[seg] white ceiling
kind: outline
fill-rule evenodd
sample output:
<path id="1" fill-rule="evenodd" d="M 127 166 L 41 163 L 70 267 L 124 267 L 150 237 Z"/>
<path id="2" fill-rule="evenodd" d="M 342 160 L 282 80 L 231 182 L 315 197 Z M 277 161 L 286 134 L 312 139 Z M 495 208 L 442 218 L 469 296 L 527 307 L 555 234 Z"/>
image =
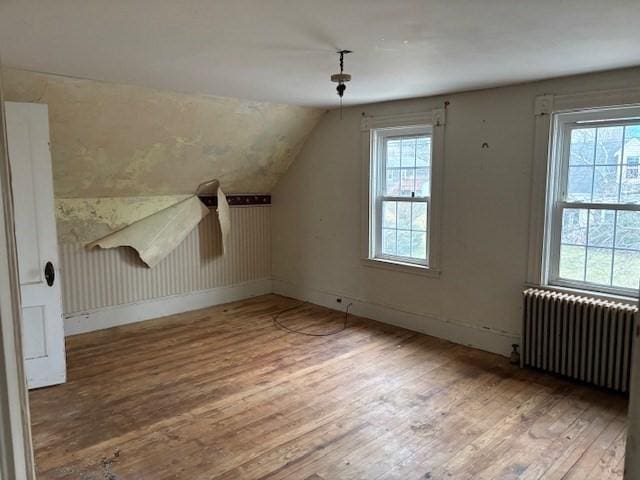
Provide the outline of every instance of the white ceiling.
<path id="1" fill-rule="evenodd" d="M 314 106 L 336 106 L 337 98 L 328 77 L 337 70 L 336 48 L 349 48 L 356 52 L 346 57 L 346 71 L 354 76 L 345 95 L 345 103 L 353 104 L 437 94 L 640 64 L 640 36 L 638 32 L 640 0 L 172 0 L 0 0 L 0 52 L 5 65 L 52 73 L 174 90 Z"/>

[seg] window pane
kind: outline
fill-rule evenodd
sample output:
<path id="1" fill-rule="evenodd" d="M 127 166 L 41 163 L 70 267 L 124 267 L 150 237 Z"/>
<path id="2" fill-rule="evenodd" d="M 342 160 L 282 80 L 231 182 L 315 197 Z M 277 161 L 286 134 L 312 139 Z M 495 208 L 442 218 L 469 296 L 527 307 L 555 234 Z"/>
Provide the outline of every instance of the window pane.
<path id="1" fill-rule="evenodd" d="M 559 276 L 565 279 L 583 281 L 584 279 L 584 271 L 586 254 L 585 247 L 566 245 L 561 245 L 560 254 Z"/>
<path id="2" fill-rule="evenodd" d="M 610 127 L 601 127 L 597 129 L 596 155 L 595 160 L 597 165 L 614 165 L 620 162 L 620 151 L 622 150 L 623 142 L 623 135 L 624 127 L 620 126 L 614 126 Z"/>
<path id="3" fill-rule="evenodd" d="M 614 235 L 615 211 L 607 210 L 590 210 L 589 215 L 588 245 L 592 246 L 607 247 L 613 247 Z"/>
<path id="4" fill-rule="evenodd" d="M 382 253 L 386 255 L 396 255 L 396 230 L 392 229 L 382 229 Z"/>
<path id="5" fill-rule="evenodd" d="M 405 229 L 409 230 L 411 227 L 411 202 L 397 202 L 397 228 L 401 229 Z"/>
<path id="6" fill-rule="evenodd" d="M 398 139 L 391 139 L 386 142 L 387 147 L 386 158 L 386 167 L 400 167 L 400 155 L 401 141 Z"/>
<path id="7" fill-rule="evenodd" d="M 574 129 L 571 133 L 570 158 L 570 165 L 591 165 L 594 163 L 595 145 L 595 128 L 587 128 L 585 129 Z"/>
<path id="8" fill-rule="evenodd" d="M 596 166 L 594 169 L 593 192 L 592 201 L 597 202 L 616 203 L 618 201 L 619 171 L 619 166 Z"/>
<path id="9" fill-rule="evenodd" d="M 625 127 L 625 143 L 634 138 L 640 139 L 640 124 L 635 124 L 637 125 L 629 125 Z"/>
<path id="10" fill-rule="evenodd" d="M 622 163 L 621 182 L 621 196 L 620 201 L 623 203 L 640 203 L 640 125 L 631 125 L 625 127 L 624 148 L 621 163 Z"/>
<path id="11" fill-rule="evenodd" d="M 412 224 L 411 226 L 412 230 L 426 231 L 427 223 L 427 207 L 426 203 L 414 203 L 412 211 Z"/>
<path id="12" fill-rule="evenodd" d="M 424 197 L 430 195 L 430 169 L 426 168 L 416 168 L 415 173 L 415 195 Z"/>
<path id="13" fill-rule="evenodd" d="M 586 245 L 587 233 L 587 220 L 588 210 L 584 209 L 565 209 L 563 213 L 562 234 L 562 243 L 581 245 Z"/>
<path id="14" fill-rule="evenodd" d="M 398 196 L 400 193 L 400 169 L 386 169 L 385 188 L 385 196 Z"/>
<path id="15" fill-rule="evenodd" d="M 612 256 L 612 250 L 610 249 L 589 247 L 587 250 L 587 258 L 586 281 L 599 284 L 610 285 L 611 278 Z"/>
<path id="16" fill-rule="evenodd" d="M 593 167 L 575 166 L 569 167 L 568 177 L 567 200 L 570 201 L 578 201 L 587 202 L 591 200 L 591 196 L 593 176 Z"/>
<path id="17" fill-rule="evenodd" d="M 401 175 L 400 196 L 406 196 L 411 197 L 415 190 L 415 168 L 401 168 Z"/>
<path id="18" fill-rule="evenodd" d="M 640 167 L 634 163 L 629 163 L 622 166 L 622 176 L 620 200 L 621 203 L 640 203 Z"/>
<path id="19" fill-rule="evenodd" d="M 383 204 L 382 220 L 382 224 L 383 228 L 396 228 L 396 202 L 390 201 L 384 201 Z"/>
<path id="20" fill-rule="evenodd" d="M 411 257 L 411 231 L 397 230 L 397 255 L 400 256 Z"/>
<path id="21" fill-rule="evenodd" d="M 431 139 L 428 137 L 421 137 L 417 139 L 416 148 L 416 166 L 429 166 L 431 163 Z"/>
<path id="22" fill-rule="evenodd" d="M 426 233 L 422 232 L 417 232 L 413 231 L 411 235 L 412 235 L 412 243 L 411 256 L 415 258 L 426 259 Z"/>
<path id="23" fill-rule="evenodd" d="M 415 167 L 416 151 L 416 138 L 402 138 L 401 161 L 401 167 Z"/>
<path id="24" fill-rule="evenodd" d="M 617 214 L 617 220 L 615 244 L 616 248 L 622 248 L 640 250 L 640 212 L 624 211 L 619 211 Z"/>
<path id="25" fill-rule="evenodd" d="M 615 252 L 613 274 L 613 285 L 617 287 L 636 289 L 639 287 L 640 273 L 640 251 L 626 251 L 616 250 Z"/>

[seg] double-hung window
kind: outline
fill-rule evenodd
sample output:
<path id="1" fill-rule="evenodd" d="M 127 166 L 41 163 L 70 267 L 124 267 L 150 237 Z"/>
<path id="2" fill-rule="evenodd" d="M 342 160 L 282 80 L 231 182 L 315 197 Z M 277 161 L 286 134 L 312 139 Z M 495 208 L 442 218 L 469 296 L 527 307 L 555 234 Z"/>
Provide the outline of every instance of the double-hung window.
<path id="1" fill-rule="evenodd" d="M 444 139 L 446 120 L 446 111 L 443 107 L 426 112 L 364 117 L 361 124 L 363 145 L 363 167 L 365 184 L 362 210 L 363 216 L 362 258 L 365 265 L 409 273 L 436 277 L 440 275 L 439 265 L 441 207 L 444 154 Z"/>
<path id="2" fill-rule="evenodd" d="M 640 155 L 640 108 L 593 110 L 555 114 L 553 123 L 554 131 L 550 169 L 546 239 L 547 280 L 549 284 L 615 294 L 630 295 L 637 294 L 640 278 L 640 177 L 637 172 Z"/>
<path id="3" fill-rule="evenodd" d="M 375 131 L 376 141 L 376 152 L 377 182 L 375 196 L 376 225 L 375 254 L 376 258 L 422 265 L 427 265 L 429 242 L 429 210 L 431 191 L 431 126 L 392 129 L 380 129 Z"/>
<path id="4" fill-rule="evenodd" d="M 372 202 L 375 227 L 372 232 L 372 252 L 375 259 L 428 266 L 430 221 L 432 156 L 432 126 L 415 126 L 413 127 L 387 128 L 373 130 L 373 167 Z"/>

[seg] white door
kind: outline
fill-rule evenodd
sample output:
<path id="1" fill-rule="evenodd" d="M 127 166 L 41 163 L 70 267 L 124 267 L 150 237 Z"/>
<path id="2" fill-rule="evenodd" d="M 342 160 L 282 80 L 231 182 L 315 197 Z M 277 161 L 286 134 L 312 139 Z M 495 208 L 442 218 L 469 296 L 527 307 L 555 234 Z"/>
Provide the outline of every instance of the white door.
<path id="1" fill-rule="evenodd" d="M 28 387 L 34 388 L 64 383 L 66 379 L 65 347 L 61 300 L 60 281 L 57 277 L 58 253 L 55 218 L 51 161 L 49 143 L 48 109 L 47 105 L 5 102 L 7 138 L 15 216 L 15 226 L 22 308 L 23 347 Z"/>

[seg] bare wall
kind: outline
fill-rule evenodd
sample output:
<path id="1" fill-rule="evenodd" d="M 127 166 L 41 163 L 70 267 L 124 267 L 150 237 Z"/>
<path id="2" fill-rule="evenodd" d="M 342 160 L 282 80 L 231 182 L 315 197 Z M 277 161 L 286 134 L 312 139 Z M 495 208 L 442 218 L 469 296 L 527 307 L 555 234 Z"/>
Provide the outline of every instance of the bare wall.
<path id="1" fill-rule="evenodd" d="M 342 295 L 354 302 L 354 312 L 368 314 L 380 319 L 505 354 L 520 335 L 521 293 L 526 276 L 534 127 L 533 101 L 537 95 L 548 93 L 569 93 L 640 85 L 640 68 L 437 97 L 385 103 L 345 109 L 343 121 L 335 110 L 324 117 L 312 133 L 297 159 L 273 191 L 273 278 L 276 291 L 337 306 L 333 297 Z M 363 180 L 360 121 L 362 116 L 419 112 L 443 106 L 444 100 L 448 100 L 445 152 L 441 263 L 443 271 L 439 279 L 366 266 L 360 260 Z M 490 148 L 481 148 L 486 141 Z"/>

